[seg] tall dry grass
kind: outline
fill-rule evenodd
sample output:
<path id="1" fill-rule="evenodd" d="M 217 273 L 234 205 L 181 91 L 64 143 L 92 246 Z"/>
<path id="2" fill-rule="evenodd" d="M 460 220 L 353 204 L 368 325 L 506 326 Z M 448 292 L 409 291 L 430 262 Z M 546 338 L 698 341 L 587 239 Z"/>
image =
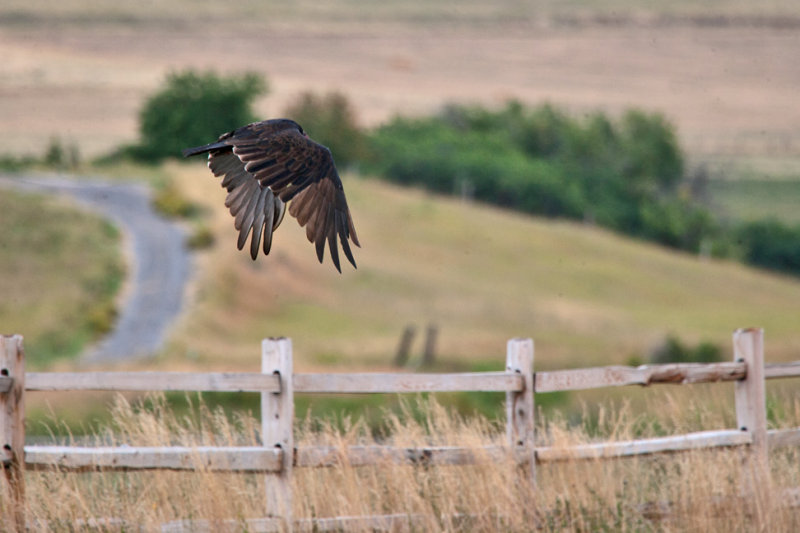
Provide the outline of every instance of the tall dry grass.
<path id="1" fill-rule="evenodd" d="M 800 528 L 800 510 L 783 504 L 785 489 L 800 485 L 796 449 L 788 448 L 770 454 L 771 481 L 755 487 L 756 498 L 742 498 L 744 449 L 722 449 L 626 459 L 550 463 L 537 466 L 538 486 L 535 491 L 512 459 L 467 466 L 416 466 L 387 463 L 356 468 L 343 461 L 330 468 L 296 468 L 292 479 L 294 517 L 317 518 L 379 514 L 408 515 L 407 529 L 415 531 L 792 531 Z M 156 530 L 180 520 L 204 521 L 207 530 L 253 531 L 255 520 L 266 516 L 262 475 L 212 473 L 199 466 L 196 472 L 83 473 L 27 472 L 27 517 L 34 530 Z M 379 444 L 408 447 L 455 445 L 475 448 L 504 443 L 503 427 L 482 418 L 461 418 L 429 398 L 407 402 L 400 413 L 386 413 L 386 433 L 375 437 L 363 421 L 328 422 L 307 418 L 296 425 L 296 446 Z M 120 395 L 113 406 L 114 424 L 94 436 L 95 445 L 259 445 L 259 421 L 248 415 L 229 416 L 196 403 L 190 415 L 178 417 L 172 413 L 162 395 L 131 403 Z M 664 430 L 706 424 L 712 428 L 722 421 L 719 414 L 698 408 L 687 422 L 675 403 L 661 402 L 660 411 L 665 417 L 664 425 L 646 424 L 627 406 L 601 410 L 590 424 L 551 419 L 538 427 L 538 445 L 567 446 L 598 439 L 642 438 Z M 781 426 L 800 426 L 800 400 L 788 396 L 781 401 Z M 1 517 L 11 516 L 6 498 L 0 504 Z"/>

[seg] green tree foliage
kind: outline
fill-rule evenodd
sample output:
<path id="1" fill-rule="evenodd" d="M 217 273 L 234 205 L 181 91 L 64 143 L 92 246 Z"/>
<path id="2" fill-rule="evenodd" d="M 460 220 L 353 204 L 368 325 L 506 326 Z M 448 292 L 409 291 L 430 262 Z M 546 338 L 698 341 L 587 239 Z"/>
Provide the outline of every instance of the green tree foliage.
<path id="1" fill-rule="evenodd" d="M 261 76 L 255 73 L 246 73 L 236 76 L 225 77 L 212 72 L 198 72 L 188 70 L 169 74 L 163 87 L 148 98 L 140 113 L 140 143 L 129 148 L 128 153 L 139 160 L 157 161 L 167 157 L 179 156 L 183 148 L 214 142 L 220 134 L 256 120 L 252 107 L 254 100 L 267 91 L 267 84 Z"/>
<path id="2" fill-rule="evenodd" d="M 59 137 L 52 137 L 45 151 L 42 161 L 43 164 L 49 167 L 63 170 L 67 169 L 74 170 L 80 165 L 80 154 L 77 145 L 73 143 L 65 145 Z"/>
<path id="3" fill-rule="evenodd" d="M 655 186 L 668 190 L 674 188 L 683 176 L 683 159 L 672 126 L 659 114 L 647 114 L 638 110 L 630 110 L 623 116 L 621 124 L 621 143 L 624 149 L 623 173 L 631 179 L 633 185 L 646 188 Z"/>
<path id="4" fill-rule="evenodd" d="M 365 145 L 364 134 L 358 125 L 354 108 L 343 94 L 336 91 L 321 95 L 310 92 L 303 92 L 287 107 L 286 116 L 301 124 L 304 130 L 316 141 L 328 147 L 334 156 L 336 163 L 341 167 L 351 165 L 364 157 Z"/>
<path id="5" fill-rule="evenodd" d="M 537 214 L 583 219 L 632 235 L 653 240 L 670 246 L 697 251 L 701 242 L 718 231 L 713 218 L 679 191 L 684 169 L 683 158 L 672 127 L 661 115 L 632 110 L 615 122 L 600 112 L 576 119 L 550 105 L 529 108 L 513 100 L 497 112 L 476 106 L 449 105 L 438 115 L 421 119 L 396 118 L 374 132 L 371 138 L 372 169 L 398 183 L 420 186 L 445 193 L 469 191 L 484 201 Z"/>
<path id="6" fill-rule="evenodd" d="M 775 219 L 747 223 L 739 227 L 736 232 L 736 239 L 743 252 L 745 261 L 752 264 L 770 269 L 789 273 L 800 274 L 800 226 L 788 227 Z"/>

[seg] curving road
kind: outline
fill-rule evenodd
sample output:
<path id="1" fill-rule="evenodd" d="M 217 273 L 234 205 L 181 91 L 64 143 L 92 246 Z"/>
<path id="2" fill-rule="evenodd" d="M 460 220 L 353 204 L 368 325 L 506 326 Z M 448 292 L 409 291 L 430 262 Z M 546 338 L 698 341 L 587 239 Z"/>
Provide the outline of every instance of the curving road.
<path id="1" fill-rule="evenodd" d="M 67 194 L 78 203 L 110 219 L 122 232 L 126 246 L 128 265 L 128 278 L 117 322 L 113 331 L 96 345 L 89 348 L 82 356 L 85 362 L 108 362 L 129 358 L 150 356 L 159 350 L 165 342 L 167 330 L 181 310 L 186 286 L 192 271 L 191 256 L 185 246 L 185 231 L 177 224 L 162 217 L 152 209 L 149 189 L 143 185 L 128 183 L 110 183 L 31 175 L 27 176 L 0 177 L 0 185 L 38 193 Z"/>

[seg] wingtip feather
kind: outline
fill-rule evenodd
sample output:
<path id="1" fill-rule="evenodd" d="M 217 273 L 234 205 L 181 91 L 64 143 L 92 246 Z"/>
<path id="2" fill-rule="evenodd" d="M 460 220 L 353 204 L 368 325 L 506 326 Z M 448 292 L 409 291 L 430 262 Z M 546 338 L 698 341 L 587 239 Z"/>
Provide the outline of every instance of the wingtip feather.
<path id="1" fill-rule="evenodd" d="M 315 243 L 316 252 L 318 260 L 321 264 L 323 262 L 324 248 L 324 243 L 325 243 L 324 239 L 320 239 L 322 240 L 317 240 Z"/>

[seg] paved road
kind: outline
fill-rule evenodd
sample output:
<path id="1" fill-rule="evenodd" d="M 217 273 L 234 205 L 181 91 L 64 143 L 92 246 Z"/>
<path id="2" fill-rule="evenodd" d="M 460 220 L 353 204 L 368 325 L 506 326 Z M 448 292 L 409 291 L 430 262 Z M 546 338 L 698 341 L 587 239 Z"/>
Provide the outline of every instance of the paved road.
<path id="1" fill-rule="evenodd" d="M 185 247 L 185 233 L 181 227 L 157 214 L 151 207 L 148 188 L 139 184 L 98 182 L 39 176 L 0 177 L 0 185 L 11 185 L 19 189 L 35 192 L 67 194 L 86 207 L 108 218 L 123 232 L 128 249 L 128 283 L 116 326 L 112 332 L 95 346 L 89 348 L 82 358 L 89 362 L 109 361 L 152 355 L 163 345 L 167 330 L 181 310 L 187 282 L 192 271 L 191 256 Z"/>

